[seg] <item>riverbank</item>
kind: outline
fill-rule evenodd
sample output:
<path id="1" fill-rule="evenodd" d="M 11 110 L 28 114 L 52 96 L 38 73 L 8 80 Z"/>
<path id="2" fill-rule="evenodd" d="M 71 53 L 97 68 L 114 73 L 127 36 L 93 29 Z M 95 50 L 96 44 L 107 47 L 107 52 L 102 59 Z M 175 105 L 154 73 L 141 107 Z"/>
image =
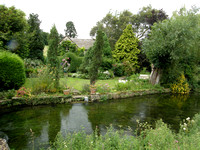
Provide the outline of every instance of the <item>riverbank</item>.
<path id="1" fill-rule="evenodd" d="M 86 95 L 72 95 L 54 96 L 43 96 L 37 97 L 39 96 L 25 97 L 12 97 L 12 99 L 4 100 L 0 100 L 0 106 L 10 106 L 27 105 L 31 106 L 36 105 L 55 104 L 69 103 L 86 102 L 102 101 L 112 99 L 117 99 L 130 98 L 135 96 L 144 95 L 154 94 L 163 93 L 168 93 L 171 91 L 168 89 L 164 89 L 160 90 L 149 90 L 131 91 L 125 91 L 113 93 L 98 94 Z"/>

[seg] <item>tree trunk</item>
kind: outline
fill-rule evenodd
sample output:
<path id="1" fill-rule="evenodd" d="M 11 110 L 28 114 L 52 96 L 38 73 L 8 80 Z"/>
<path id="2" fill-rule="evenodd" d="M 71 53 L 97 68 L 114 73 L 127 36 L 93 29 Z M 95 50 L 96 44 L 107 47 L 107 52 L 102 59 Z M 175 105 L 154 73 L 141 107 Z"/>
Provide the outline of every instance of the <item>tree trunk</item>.
<path id="1" fill-rule="evenodd" d="M 161 69 L 153 67 L 155 66 L 153 64 L 152 66 L 152 70 L 150 76 L 150 83 L 153 85 L 155 85 L 159 83 L 160 82 L 161 74 Z"/>

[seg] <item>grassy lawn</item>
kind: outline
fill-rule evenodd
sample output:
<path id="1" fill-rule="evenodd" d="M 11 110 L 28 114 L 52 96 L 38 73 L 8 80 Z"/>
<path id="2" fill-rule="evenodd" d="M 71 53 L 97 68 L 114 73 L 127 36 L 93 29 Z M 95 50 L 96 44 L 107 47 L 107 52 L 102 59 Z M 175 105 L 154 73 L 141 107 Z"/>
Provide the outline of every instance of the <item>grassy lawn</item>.
<path id="1" fill-rule="evenodd" d="M 65 87 L 66 85 L 71 88 L 77 89 L 77 90 L 81 91 L 84 84 L 90 84 L 90 83 L 89 79 L 83 79 L 77 78 L 67 77 L 65 78 L 61 78 L 60 81 L 60 85 L 64 86 Z M 115 84 L 118 82 L 118 78 L 113 78 L 115 79 L 103 80 L 97 80 L 97 81 L 96 85 L 98 86 L 107 84 L 111 87 L 109 88 L 114 88 Z M 37 78 L 27 78 L 26 83 L 23 85 L 27 88 L 31 88 L 31 82 L 37 81 Z"/>
<path id="2" fill-rule="evenodd" d="M 66 85 L 70 87 L 71 88 L 73 88 L 81 91 L 84 84 L 90 84 L 90 80 L 88 79 L 83 79 L 68 77 L 66 78 L 61 78 L 60 83 L 62 85 Z M 102 85 L 107 84 L 112 88 L 114 88 L 115 84 L 118 82 L 118 78 L 113 78 L 115 79 L 103 80 L 97 80 L 96 85 L 98 86 Z"/>
<path id="3" fill-rule="evenodd" d="M 108 92 L 125 91 L 132 91 L 151 90 L 163 90 L 164 88 L 159 85 L 154 85 L 150 84 L 148 80 L 139 79 L 139 77 L 138 75 L 134 75 L 133 77 L 132 75 L 131 81 L 124 83 L 120 83 L 118 82 L 119 78 L 110 79 L 106 80 L 97 80 L 96 84 L 95 84 L 97 88 L 97 92 L 102 93 Z M 86 85 L 90 85 L 90 80 L 88 79 L 84 79 L 69 77 L 65 77 L 60 79 L 60 84 L 61 90 L 67 89 L 65 88 L 68 87 L 72 89 L 75 89 L 79 91 L 84 93 L 89 87 Z M 32 89 L 32 91 L 45 91 L 52 90 L 52 87 L 47 87 L 48 83 L 41 81 L 41 78 L 27 78 L 26 82 L 24 85 L 24 87 Z M 51 80 L 50 83 L 48 84 L 51 84 Z M 44 81 L 46 79 L 45 77 Z"/>

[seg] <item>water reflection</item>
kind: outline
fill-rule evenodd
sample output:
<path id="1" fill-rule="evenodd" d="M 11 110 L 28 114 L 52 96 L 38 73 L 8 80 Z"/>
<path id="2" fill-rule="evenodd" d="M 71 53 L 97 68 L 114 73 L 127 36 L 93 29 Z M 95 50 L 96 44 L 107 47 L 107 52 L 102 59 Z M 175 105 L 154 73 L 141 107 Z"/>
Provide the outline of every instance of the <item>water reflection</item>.
<path id="1" fill-rule="evenodd" d="M 113 127 L 116 131 L 121 128 L 125 130 L 130 133 L 127 127 L 131 127 L 134 131 L 137 125 L 136 120 L 140 120 L 142 122 L 148 122 L 152 124 L 157 120 L 162 118 L 164 122 L 169 124 L 174 130 L 178 131 L 180 121 L 185 118 L 189 117 L 193 117 L 194 114 L 200 112 L 200 107 L 199 94 L 194 94 L 192 95 L 181 96 L 177 95 L 176 96 L 168 95 L 154 95 L 135 97 L 130 99 L 116 100 L 97 103 L 79 104 L 74 104 L 72 105 L 66 104 L 50 106 L 43 106 L 20 108 L 16 111 L 1 115 L 0 118 L 0 131 L 8 135 L 9 139 L 9 144 L 11 148 L 20 149 L 33 149 L 33 147 L 36 149 L 43 147 L 48 147 L 49 142 L 54 140 L 58 132 L 64 133 L 69 132 L 73 133 L 73 132 L 82 130 L 84 128 L 87 134 L 92 133 L 98 126 L 99 134 L 104 134 L 111 123 Z M 30 128 L 34 133 L 34 143 L 31 135 Z"/>
<path id="2" fill-rule="evenodd" d="M 88 119 L 88 113 L 86 109 L 84 108 L 83 104 L 74 104 L 70 110 L 68 115 L 63 114 L 62 110 L 60 113 L 61 121 L 61 127 L 60 131 L 63 133 L 65 133 L 67 131 L 72 133 L 75 132 L 79 131 L 83 129 L 89 134 L 90 133 L 92 133 L 92 126 Z"/>

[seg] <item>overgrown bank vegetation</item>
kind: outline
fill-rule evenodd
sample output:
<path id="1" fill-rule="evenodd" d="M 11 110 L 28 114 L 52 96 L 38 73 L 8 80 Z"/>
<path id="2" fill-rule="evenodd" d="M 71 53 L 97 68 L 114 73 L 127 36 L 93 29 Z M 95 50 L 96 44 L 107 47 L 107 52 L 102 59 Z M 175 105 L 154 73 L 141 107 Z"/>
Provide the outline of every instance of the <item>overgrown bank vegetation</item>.
<path id="1" fill-rule="evenodd" d="M 65 135 L 61 135 L 61 133 L 58 133 L 56 140 L 49 149 L 59 149 L 66 150 L 68 149 L 73 150 L 77 149 L 81 150 L 96 149 L 106 149 L 104 150 L 113 149 L 118 149 L 120 150 L 129 149 L 144 150 L 142 149 L 160 150 L 164 150 L 171 149 L 175 150 L 184 149 L 191 150 L 200 149 L 200 135 L 199 137 L 200 131 L 200 115 L 198 114 L 192 119 L 188 117 L 180 124 L 180 129 L 178 133 L 173 132 L 162 120 L 157 121 L 154 129 L 150 126 L 144 122 L 143 124 L 138 122 L 138 126 L 136 131 L 129 131 L 136 136 L 127 135 L 123 130 L 117 131 L 111 126 L 107 131 L 105 135 L 97 135 L 98 127 L 95 133 L 88 135 L 83 131 L 71 134 L 69 133 Z"/>

